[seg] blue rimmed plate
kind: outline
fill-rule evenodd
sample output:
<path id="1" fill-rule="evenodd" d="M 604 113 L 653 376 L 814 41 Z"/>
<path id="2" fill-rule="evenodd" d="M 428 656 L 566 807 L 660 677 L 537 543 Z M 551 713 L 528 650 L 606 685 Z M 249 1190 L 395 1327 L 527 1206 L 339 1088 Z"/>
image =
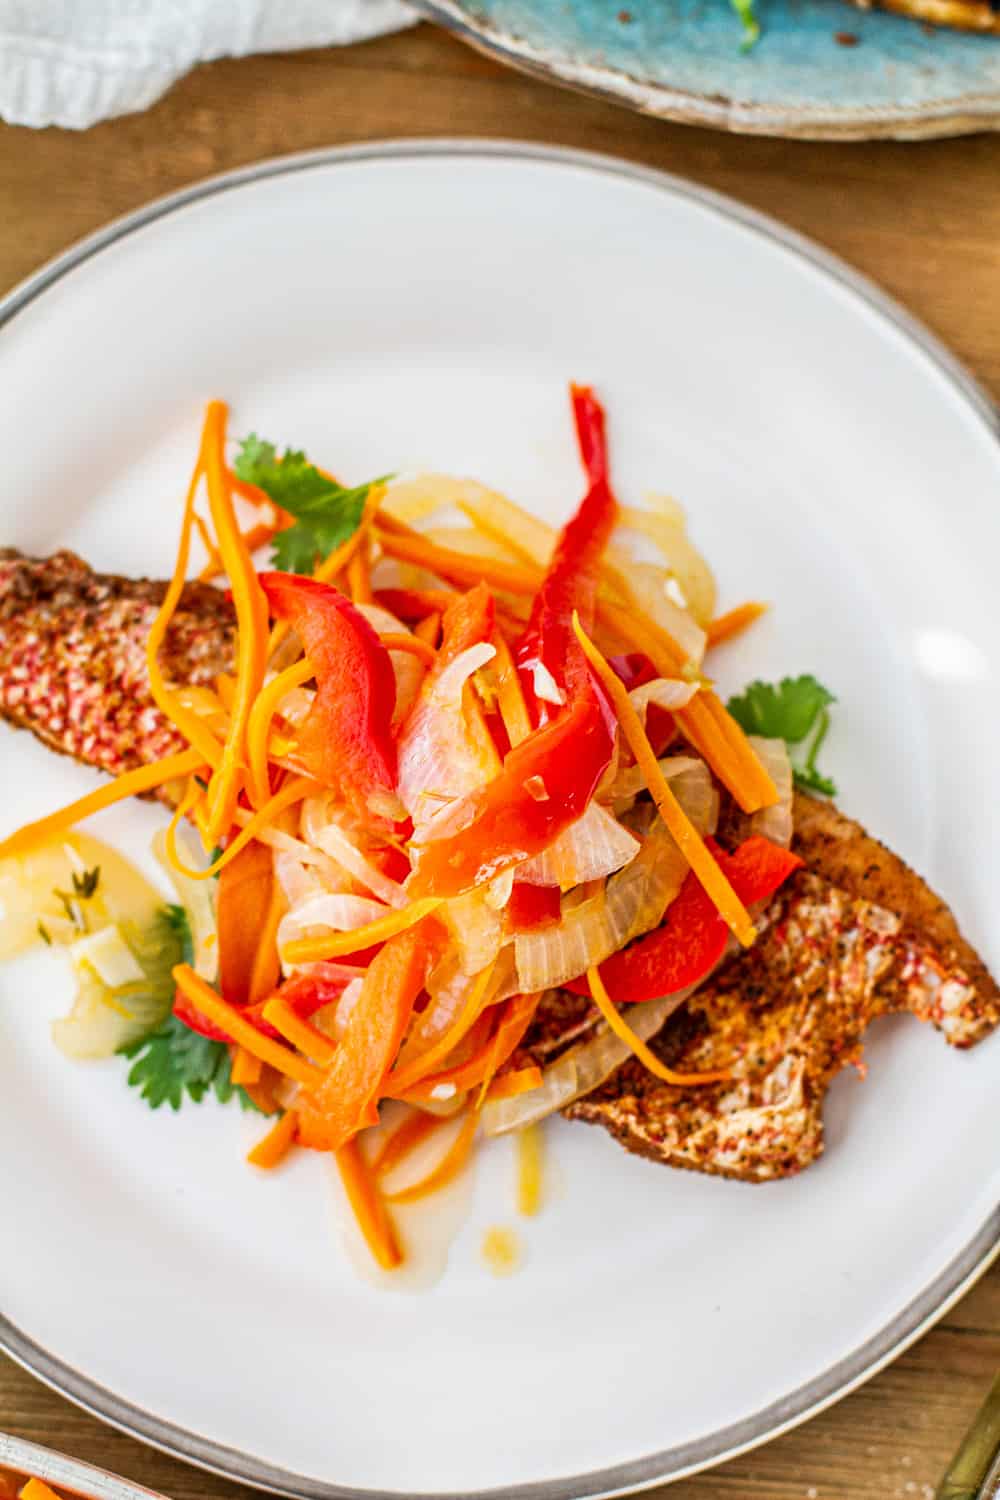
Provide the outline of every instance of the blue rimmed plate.
<path id="1" fill-rule="evenodd" d="M 480 48 L 517 67 L 656 116 L 745 133 L 824 139 L 923 138 L 1000 128 L 1000 37 L 934 29 L 890 13 L 859 10 L 839 0 L 757 0 L 764 35 L 752 52 L 740 51 L 741 25 L 726 0 L 574 0 L 567 4 L 533 0 L 414 0 L 418 9 Z M 845 47 L 837 34 L 857 39 Z"/>

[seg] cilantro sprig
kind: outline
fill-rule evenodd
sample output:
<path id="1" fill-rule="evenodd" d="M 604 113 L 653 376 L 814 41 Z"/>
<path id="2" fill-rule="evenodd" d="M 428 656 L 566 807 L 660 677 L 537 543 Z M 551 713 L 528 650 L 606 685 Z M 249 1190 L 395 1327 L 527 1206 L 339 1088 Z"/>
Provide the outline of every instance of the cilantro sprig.
<path id="1" fill-rule="evenodd" d="M 256 1110 L 256 1105 L 242 1087 L 232 1085 L 230 1052 L 225 1043 L 204 1037 L 189 1028 L 171 1012 L 156 1028 L 120 1049 L 120 1054 L 133 1061 L 126 1080 L 154 1110 L 166 1103 L 176 1112 L 186 1097 L 198 1103 L 211 1091 L 221 1104 L 237 1096 L 243 1109 Z M 191 963 L 193 946 L 187 915 L 182 907 L 170 904 L 163 911 L 163 918 L 181 945 L 181 961 Z"/>
<path id="2" fill-rule="evenodd" d="M 757 680 L 750 684 L 743 693 L 730 698 L 727 709 L 746 732 L 768 738 L 782 738 L 791 747 L 802 747 L 791 754 L 795 783 L 799 788 L 829 796 L 836 795 L 836 784 L 816 767 L 816 760 L 830 726 L 829 705 L 836 702 L 836 697 L 812 675 L 806 674 L 793 678 L 785 677 L 777 685 Z"/>
<path id="3" fill-rule="evenodd" d="M 357 529 L 369 490 L 382 478 L 348 489 L 323 474 L 308 461 L 303 451 L 287 449 L 279 459 L 275 445 L 252 434 L 242 442 L 233 469 L 240 479 L 263 490 L 272 502 L 295 518 L 295 524 L 274 536 L 272 559 L 275 566 L 285 571 L 311 574 L 318 559 L 326 557 Z"/>

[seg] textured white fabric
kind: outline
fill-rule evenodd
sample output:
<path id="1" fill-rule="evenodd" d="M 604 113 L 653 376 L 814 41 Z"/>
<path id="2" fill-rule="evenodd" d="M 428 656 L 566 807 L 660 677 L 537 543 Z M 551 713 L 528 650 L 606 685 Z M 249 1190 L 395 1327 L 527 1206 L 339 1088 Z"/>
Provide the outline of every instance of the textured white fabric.
<path id="1" fill-rule="evenodd" d="M 225 56 L 351 43 L 408 25 L 416 19 L 401 0 L 0 0 L 0 117 L 13 124 L 85 128 L 105 118 L 146 108 L 197 62 Z"/>

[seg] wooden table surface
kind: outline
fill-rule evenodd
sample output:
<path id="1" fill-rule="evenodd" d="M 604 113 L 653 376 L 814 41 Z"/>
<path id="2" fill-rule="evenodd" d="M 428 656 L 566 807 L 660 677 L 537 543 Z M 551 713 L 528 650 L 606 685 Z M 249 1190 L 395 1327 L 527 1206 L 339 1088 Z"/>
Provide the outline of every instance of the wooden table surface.
<path id="1" fill-rule="evenodd" d="M 350 49 L 216 63 L 195 71 L 153 109 L 79 133 L 0 128 L 0 293 L 78 237 L 152 198 L 213 173 L 275 154 L 337 143 L 409 135 L 508 136 L 607 152 L 687 176 L 767 211 L 814 238 L 872 277 L 938 333 L 1000 401 L 1000 134 L 921 144 L 832 145 L 747 139 L 659 123 L 504 71 L 445 35 L 424 27 Z M 670 1500 L 887 1500 L 929 1497 L 1000 1364 L 1000 1267 L 996 1268 L 927 1336 L 863 1389 L 798 1430 L 721 1469 L 670 1487 Z M 8 1362 L 0 1362 L 0 1428 L 122 1473 L 179 1500 L 232 1500 L 250 1492 L 199 1473 L 97 1423 Z"/>

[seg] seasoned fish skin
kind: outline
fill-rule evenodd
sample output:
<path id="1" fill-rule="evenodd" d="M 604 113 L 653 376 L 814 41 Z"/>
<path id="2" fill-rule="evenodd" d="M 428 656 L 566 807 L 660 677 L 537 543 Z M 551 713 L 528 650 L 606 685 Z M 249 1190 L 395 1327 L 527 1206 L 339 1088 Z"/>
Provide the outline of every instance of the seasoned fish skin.
<path id="1" fill-rule="evenodd" d="M 148 633 L 168 586 L 162 581 L 136 580 L 97 573 L 71 551 L 61 551 L 45 559 L 32 559 L 10 548 L 0 550 L 0 715 L 15 726 L 29 729 L 50 748 L 115 775 L 184 749 L 185 742 L 160 713 L 150 694 L 145 654 Z M 210 684 L 219 673 L 231 670 L 234 657 L 235 621 L 232 606 L 218 589 L 195 582 L 186 585 L 160 654 L 166 680 L 195 685 Z"/>
<path id="2" fill-rule="evenodd" d="M 823 1150 L 822 1105 L 833 1076 L 849 1063 L 861 1067 L 863 1034 L 877 1016 L 906 1010 L 938 1027 L 952 1044 L 963 1048 L 982 1038 L 1000 1019 L 996 987 L 987 974 L 985 987 L 974 985 L 965 969 L 945 963 L 940 950 L 902 916 L 842 890 L 827 880 L 822 861 L 792 878 L 767 910 L 766 928 L 752 949 L 734 958 L 668 1022 L 651 1046 L 658 1056 L 677 1071 L 730 1070 L 727 1082 L 700 1087 L 672 1088 L 631 1058 L 599 1089 L 568 1107 L 567 1117 L 603 1126 L 628 1150 L 667 1164 L 758 1183 L 791 1175 L 810 1165 Z"/>

